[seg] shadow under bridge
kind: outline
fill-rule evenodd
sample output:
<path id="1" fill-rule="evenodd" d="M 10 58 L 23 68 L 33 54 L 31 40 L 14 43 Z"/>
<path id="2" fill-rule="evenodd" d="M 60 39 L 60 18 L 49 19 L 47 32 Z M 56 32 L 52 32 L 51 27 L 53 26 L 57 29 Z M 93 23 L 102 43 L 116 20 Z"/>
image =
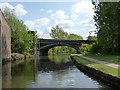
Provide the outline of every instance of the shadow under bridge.
<path id="1" fill-rule="evenodd" d="M 95 41 L 85 40 L 63 40 L 49 39 L 38 39 L 37 45 L 37 49 L 39 53 L 40 56 L 44 56 L 48 55 L 48 53 L 49 49 L 50 49 L 57 46 L 66 46 L 74 48 L 76 50 L 77 54 L 80 53 L 79 46 L 81 46 L 83 44 L 93 44 L 91 43 Z"/>

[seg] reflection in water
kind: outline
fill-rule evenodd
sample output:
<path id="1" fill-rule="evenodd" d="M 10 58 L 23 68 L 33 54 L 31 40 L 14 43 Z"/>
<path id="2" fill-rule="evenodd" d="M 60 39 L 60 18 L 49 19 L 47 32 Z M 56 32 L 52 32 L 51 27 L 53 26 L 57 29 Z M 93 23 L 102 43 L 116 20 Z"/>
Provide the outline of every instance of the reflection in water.
<path id="1" fill-rule="evenodd" d="M 51 54 L 47 57 L 49 57 L 49 59 L 57 64 L 60 63 L 65 63 L 70 61 L 70 57 L 69 56 L 71 55 L 67 54 L 61 54 L 57 55 Z"/>
<path id="2" fill-rule="evenodd" d="M 37 69 L 34 65 L 33 61 L 29 61 L 29 60 L 17 65 L 13 64 L 12 65 L 12 77 L 11 81 L 9 78 L 9 82 L 11 82 L 11 87 L 14 88 L 94 88 L 107 87 L 103 85 L 94 80 L 87 76 L 83 73 L 78 70 L 73 64 L 67 56 L 68 55 L 61 56 L 49 56 L 50 59 L 47 58 L 49 57 L 40 57 L 39 63 Z M 9 86 L 4 86 L 7 87 Z"/>
<path id="3" fill-rule="evenodd" d="M 27 84 L 30 82 L 34 82 L 36 80 L 35 77 L 35 69 L 33 65 L 33 61 L 26 61 L 18 65 L 13 65 L 12 68 L 12 83 L 11 84 L 12 88 L 18 88 L 19 87 L 20 88 L 27 87 Z"/>
<path id="4" fill-rule="evenodd" d="M 11 63 L 7 63 L 3 65 L 2 68 L 2 88 L 7 88 L 5 87 L 10 88 L 11 88 Z"/>

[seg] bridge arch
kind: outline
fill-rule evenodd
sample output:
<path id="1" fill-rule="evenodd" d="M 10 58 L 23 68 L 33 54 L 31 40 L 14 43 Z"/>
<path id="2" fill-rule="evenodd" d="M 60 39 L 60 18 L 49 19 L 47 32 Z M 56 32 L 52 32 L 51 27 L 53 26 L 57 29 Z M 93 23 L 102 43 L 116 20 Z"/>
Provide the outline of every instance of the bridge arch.
<path id="1" fill-rule="evenodd" d="M 45 56 L 48 55 L 48 51 L 52 48 L 58 46 L 67 46 L 75 49 L 77 53 L 80 53 L 78 45 L 77 47 L 69 44 L 48 44 L 50 45 L 46 45 L 40 48 L 40 54 L 41 56 Z"/>
<path id="2" fill-rule="evenodd" d="M 49 39 L 38 39 L 37 44 L 38 55 L 45 56 L 43 55 L 48 55 L 48 50 L 53 47 L 58 46 L 68 46 L 73 48 L 76 49 L 77 53 L 80 53 L 79 49 L 79 45 L 80 46 L 83 44 L 91 44 L 95 41 L 87 40 L 63 40 Z"/>

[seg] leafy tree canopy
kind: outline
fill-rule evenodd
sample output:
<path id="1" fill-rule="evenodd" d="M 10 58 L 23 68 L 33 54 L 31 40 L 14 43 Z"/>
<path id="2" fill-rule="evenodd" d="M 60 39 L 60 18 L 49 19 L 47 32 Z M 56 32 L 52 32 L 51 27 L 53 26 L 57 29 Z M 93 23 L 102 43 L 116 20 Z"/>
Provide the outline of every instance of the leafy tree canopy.
<path id="1" fill-rule="evenodd" d="M 11 29 L 11 46 L 12 52 L 16 53 L 20 53 L 23 54 L 31 52 L 33 48 L 33 43 L 34 35 L 28 32 L 30 31 L 27 26 L 23 23 L 23 21 L 18 19 L 9 9 L 10 8 L 6 8 L 3 12 L 4 15 Z"/>
<path id="2" fill-rule="evenodd" d="M 69 34 L 66 32 L 65 32 L 63 28 L 57 25 L 54 27 L 52 27 L 50 35 L 53 39 L 67 40 L 82 40 L 83 38 L 82 37 L 77 35 L 78 34 Z"/>
<path id="3" fill-rule="evenodd" d="M 120 2 L 111 2 L 113 3 L 107 2 L 102 2 L 98 4 L 97 5 L 94 1 L 93 3 L 95 7 L 94 6 L 95 14 L 94 19 L 96 23 L 97 24 L 95 24 L 98 30 L 98 36 L 97 34 L 98 39 L 98 43 L 101 48 L 102 53 L 103 52 L 107 52 L 107 53 L 111 52 L 115 53 L 119 52 L 120 54 L 120 24 L 119 26 L 120 22 L 120 17 L 119 19 L 120 13 Z"/>

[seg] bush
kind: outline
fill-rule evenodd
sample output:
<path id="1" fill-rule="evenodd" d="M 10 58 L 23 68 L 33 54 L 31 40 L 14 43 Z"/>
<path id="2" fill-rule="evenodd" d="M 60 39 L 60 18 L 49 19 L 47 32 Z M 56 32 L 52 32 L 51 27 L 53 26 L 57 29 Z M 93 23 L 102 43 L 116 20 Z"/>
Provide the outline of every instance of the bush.
<path id="1" fill-rule="evenodd" d="M 83 55 L 84 54 L 88 53 L 91 49 L 92 45 L 86 44 L 82 44 L 84 45 L 80 46 L 80 51 Z"/>
<path id="2" fill-rule="evenodd" d="M 94 45 L 93 43 L 91 50 L 90 51 L 94 53 L 101 53 L 101 48 L 96 42 Z"/>

